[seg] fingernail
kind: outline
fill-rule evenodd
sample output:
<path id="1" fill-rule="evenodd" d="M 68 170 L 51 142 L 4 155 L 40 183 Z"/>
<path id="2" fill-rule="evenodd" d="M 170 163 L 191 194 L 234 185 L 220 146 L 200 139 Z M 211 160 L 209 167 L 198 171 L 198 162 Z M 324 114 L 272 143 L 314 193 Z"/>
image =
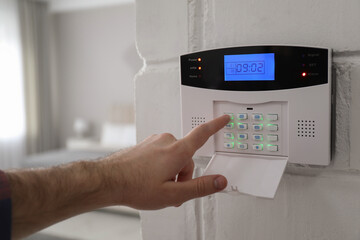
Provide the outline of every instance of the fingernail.
<path id="1" fill-rule="evenodd" d="M 219 190 L 221 190 L 225 188 L 227 184 L 227 181 L 225 177 L 223 176 L 217 176 L 219 177 L 215 178 L 214 183 L 215 188 Z"/>

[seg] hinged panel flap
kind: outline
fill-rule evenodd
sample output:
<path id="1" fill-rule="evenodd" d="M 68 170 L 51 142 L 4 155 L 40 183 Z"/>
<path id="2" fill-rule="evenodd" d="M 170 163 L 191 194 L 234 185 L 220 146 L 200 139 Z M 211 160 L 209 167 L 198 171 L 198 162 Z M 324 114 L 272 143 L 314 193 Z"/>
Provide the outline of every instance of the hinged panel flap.
<path id="1" fill-rule="evenodd" d="M 287 157 L 259 156 L 253 155 L 247 155 L 232 153 L 226 153 L 216 152 L 213 156 L 206 169 L 205 170 L 204 175 L 220 174 L 225 176 L 228 180 L 228 184 L 226 188 L 223 192 L 239 193 L 268 198 L 274 198 L 277 189 L 286 166 L 288 159 Z"/>

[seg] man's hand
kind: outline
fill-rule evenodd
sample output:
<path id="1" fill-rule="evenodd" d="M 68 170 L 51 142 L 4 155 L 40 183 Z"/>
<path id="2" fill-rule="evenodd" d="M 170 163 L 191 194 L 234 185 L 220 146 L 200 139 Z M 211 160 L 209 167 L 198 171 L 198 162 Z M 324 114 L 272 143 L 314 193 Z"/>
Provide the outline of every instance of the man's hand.
<path id="1" fill-rule="evenodd" d="M 205 196 L 220 191 L 226 187 L 227 181 L 225 177 L 220 175 L 206 176 L 192 179 L 194 164 L 192 157 L 196 151 L 207 141 L 209 137 L 225 126 L 230 121 L 229 116 L 226 115 L 215 119 L 194 129 L 186 136 L 178 141 L 173 135 L 166 133 L 149 137 L 136 146 L 123 152 L 116 153 L 108 157 L 104 162 L 111 169 L 106 181 L 109 183 L 111 196 L 114 204 L 118 204 L 127 205 L 139 209 L 157 209 L 169 206 L 177 206 L 190 199 Z M 118 177 L 118 172 L 121 172 L 122 178 Z"/>
<path id="2" fill-rule="evenodd" d="M 225 188 L 227 184 L 225 177 L 218 175 L 201 177 L 196 179 L 192 179 L 194 164 L 192 158 L 196 150 L 202 146 L 207 140 L 211 136 L 227 124 L 229 116 L 225 115 L 197 127 L 182 139 L 177 140 L 170 134 L 153 135 L 134 147 L 113 154 L 101 160 L 95 161 L 82 161 L 45 169 L 30 169 L 10 171 L 6 172 L 11 187 L 12 207 L 12 233 L 13 239 L 22 238 L 64 219 L 98 208 L 114 205 L 127 205 L 139 209 L 157 209 L 169 206 L 177 206 L 190 199 L 214 193 Z"/>

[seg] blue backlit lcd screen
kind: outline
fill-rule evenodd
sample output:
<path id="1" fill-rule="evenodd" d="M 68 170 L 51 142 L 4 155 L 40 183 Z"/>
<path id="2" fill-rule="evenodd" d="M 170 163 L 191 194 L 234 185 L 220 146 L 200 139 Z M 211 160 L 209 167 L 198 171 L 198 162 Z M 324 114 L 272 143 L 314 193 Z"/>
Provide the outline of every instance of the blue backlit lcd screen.
<path id="1" fill-rule="evenodd" d="M 224 73 L 225 81 L 271 81 L 275 80 L 275 53 L 262 53 L 260 54 L 250 54 L 228 55 L 224 55 Z"/>

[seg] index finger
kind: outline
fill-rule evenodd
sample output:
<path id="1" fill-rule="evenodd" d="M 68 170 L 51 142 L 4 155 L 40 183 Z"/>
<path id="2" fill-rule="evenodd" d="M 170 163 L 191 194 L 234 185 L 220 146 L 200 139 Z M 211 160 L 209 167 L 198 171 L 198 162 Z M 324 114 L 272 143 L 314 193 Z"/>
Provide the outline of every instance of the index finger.
<path id="1" fill-rule="evenodd" d="M 184 145 L 193 153 L 202 146 L 203 146 L 208 139 L 210 137 L 226 125 L 230 120 L 230 116 L 226 115 L 221 116 L 210 121 L 195 128 L 182 139 L 178 141 L 183 141 Z"/>

